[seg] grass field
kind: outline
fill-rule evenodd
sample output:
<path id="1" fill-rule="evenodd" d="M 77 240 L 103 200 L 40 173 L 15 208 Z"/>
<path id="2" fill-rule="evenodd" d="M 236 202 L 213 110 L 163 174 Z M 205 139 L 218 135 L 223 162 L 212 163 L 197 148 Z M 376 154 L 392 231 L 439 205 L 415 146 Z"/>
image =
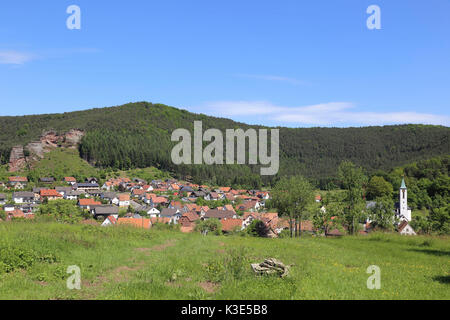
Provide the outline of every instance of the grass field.
<path id="1" fill-rule="evenodd" d="M 88 225 L 67 225 L 48 222 L 0 222 L 0 299 L 241 299 L 245 300 L 254 299 L 450 299 L 450 242 L 448 238 L 408 237 L 375 234 L 365 237 L 282 239 L 266 239 L 232 236 L 202 236 L 198 234 L 185 234 L 171 230 L 141 230 L 123 227 L 105 228 Z M 287 264 L 293 264 L 290 275 L 283 279 L 273 276 L 257 276 L 252 274 L 249 263 L 262 261 L 266 257 L 275 257 Z M 82 290 L 67 290 L 66 285 L 66 268 L 74 264 L 81 268 Z M 369 275 L 365 271 L 370 264 L 381 267 L 381 290 L 369 290 L 366 285 Z"/>

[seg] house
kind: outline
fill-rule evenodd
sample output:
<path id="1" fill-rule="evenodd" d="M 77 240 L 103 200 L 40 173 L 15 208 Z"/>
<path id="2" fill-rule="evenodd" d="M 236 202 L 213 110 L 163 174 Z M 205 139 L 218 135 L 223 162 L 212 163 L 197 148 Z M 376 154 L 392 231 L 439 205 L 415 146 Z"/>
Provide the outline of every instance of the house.
<path id="1" fill-rule="evenodd" d="M 109 201 L 110 204 L 119 205 L 119 198 L 116 193 L 112 192 L 105 192 L 101 194 L 101 199 L 103 199 Z"/>
<path id="2" fill-rule="evenodd" d="M 11 212 L 15 210 L 15 208 L 16 210 L 15 205 L 4 205 L 3 210 L 6 212 Z"/>
<path id="3" fill-rule="evenodd" d="M 132 180 L 136 183 L 141 184 L 139 185 L 143 185 L 147 184 L 147 181 L 144 180 L 139 178 L 135 178 Z"/>
<path id="4" fill-rule="evenodd" d="M 160 216 L 162 218 L 168 218 L 170 219 L 170 223 L 175 224 L 177 224 L 182 215 L 180 210 L 177 209 L 173 209 L 165 208 L 161 211 Z"/>
<path id="5" fill-rule="evenodd" d="M 0 194 L 0 205 L 5 205 L 7 201 L 7 198 L 5 194 Z"/>
<path id="6" fill-rule="evenodd" d="M 107 217 L 101 225 L 102 227 L 114 225 L 116 224 L 118 219 L 118 215 L 111 215 Z"/>
<path id="7" fill-rule="evenodd" d="M 90 190 L 86 192 L 86 195 L 90 197 L 101 197 L 102 193 L 102 191 L 98 190 Z"/>
<path id="8" fill-rule="evenodd" d="M 171 201 L 168 207 L 168 208 L 173 209 L 182 210 L 183 206 L 180 201 Z"/>
<path id="9" fill-rule="evenodd" d="M 153 191 L 154 188 L 150 185 L 143 185 L 142 189 L 146 192 L 150 192 Z"/>
<path id="10" fill-rule="evenodd" d="M 146 193 L 146 190 L 142 189 L 133 189 L 131 193 L 132 196 L 136 198 L 141 197 Z"/>
<path id="11" fill-rule="evenodd" d="M 402 235 L 417 235 L 413 228 L 410 225 L 407 220 L 405 220 L 401 222 L 398 227 L 398 232 Z"/>
<path id="12" fill-rule="evenodd" d="M 55 182 L 55 179 L 52 177 L 42 177 L 39 179 L 39 183 L 44 184 L 51 184 Z"/>
<path id="13" fill-rule="evenodd" d="M 182 227 L 190 227 L 195 226 L 195 222 L 200 219 L 200 218 L 197 213 L 193 211 L 189 211 L 189 212 L 184 213 L 179 220 L 179 225 L 180 223 Z"/>
<path id="14" fill-rule="evenodd" d="M 258 201 L 255 200 L 249 201 L 243 203 L 243 204 L 238 205 L 237 209 L 241 211 L 250 211 L 254 212 L 259 211 L 257 210 L 261 208 L 261 204 Z"/>
<path id="15" fill-rule="evenodd" d="M 97 183 L 99 182 L 97 178 L 93 177 L 90 177 L 85 179 L 85 183 L 95 184 L 99 184 Z"/>
<path id="16" fill-rule="evenodd" d="M 211 192 L 205 196 L 204 199 L 208 201 L 215 201 L 219 200 L 223 198 L 223 195 L 220 194 L 216 192 Z"/>
<path id="17" fill-rule="evenodd" d="M 152 225 L 154 225 L 158 223 L 165 224 L 169 224 L 171 223 L 171 219 L 169 218 L 157 217 L 153 217 L 151 218 L 150 218 Z"/>
<path id="18" fill-rule="evenodd" d="M 237 216 L 235 212 L 227 210 L 226 210 L 210 209 L 212 210 L 208 210 L 203 217 L 204 219 L 208 219 L 215 218 L 220 220 L 224 219 L 228 219 L 237 218 Z"/>
<path id="19" fill-rule="evenodd" d="M 12 198 L 13 202 L 18 203 L 16 204 L 29 203 L 34 203 L 35 199 L 35 196 L 33 192 L 14 192 Z"/>
<path id="20" fill-rule="evenodd" d="M 26 214 L 28 214 L 36 212 L 40 205 L 32 203 L 27 203 L 29 204 L 22 204 L 17 207 Z"/>
<path id="21" fill-rule="evenodd" d="M 151 194 L 146 194 L 144 201 L 145 203 L 149 204 L 154 207 L 158 206 L 159 205 L 165 205 L 168 201 L 168 199 L 164 197 L 160 197 L 150 193 Z"/>
<path id="22" fill-rule="evenodd" d="M 55 190 L 60 193 L 64 198 L 66 195 L 67 194 L 73 190 L 72 187 L 55 187 Z"/>
<path id="23" fill-rule="evenodd" d="M 28 181 L 27 177 L 21 177 L 17 176 L 15 177 L 10 177 L 8 178 L 8 182 L 10 186 L 15 188 L 16 189 L 24 189 L 26 186 L 28 182 Z"/>
<path id="24" fill-rule="evenodd" d="M 109 205 L 102 206 L 104 205 L 100 206 L 97 206 L 93 208 L 92 212 L 94 216 L 95 220 L 96 219 L 99 217 L 104 217 L 105 219 L 109 216 L 111 216 L 118 215 L 119 211 L 119 209 L 117 206 Z"/>
<path id="25" fill-rule="evenodd" d="M 15 219 L 25 218 L 26 216 L 24 212 L 18 209 L 16 209 L 8 213 L 8 220 Z"/>
<path id="26" fill-rule="evenodd" d="M 229 205 L 225 205 L 224 207 L 219 207 L 216 209 L 221 210 L 226 210 L 235 212 L 234 208 L 232 207 L 234 206 L 227 204 Z"/>
<path id="27" fill-rule="evenodd" d="M 96 206 L 100 206 L 102 205 L 101 202 L 98 202 L 93 199 L 79 199 L 78 204 L 78 206 L 82 208 L 83 209 L 91 210 L 92 208 Z"/>
<path id="28" fill-rule="evenodd" d="M 245 229 L 255 220 L 259 220 L 260 218 L 258 214 L 257 213 L 249 212 L 245 212 L 242 217 L 243 221 L 242 225 L 243 229 Z"/>
<path id="29" fill-rule="evenodd" d="M 195 191 L 191 188 L 193 187 L 188 186 L 184 186 L 180 189 L 180 193 L 191 193 Z"/>
<path id="30" fill-rule="evenodd" d="M 122 194 L 118 196 L 119 200 L 119 207 L 126 207 L 130 206 L 130 195 L 126 194 Z"/>
<path id="31" fill-rule="evenodd" d="M 69 200 L 77 200 L 79 199 L 80 195 L 84 194 L 83 192 L 79 191 L 69 191 L 71 192 L 66 193 L 64 197 L 64 199 Z"/>
<path id="32" fill-rule="evenodd" d="M 63 181 L 68 184 L 73 185 L 77 183 L 76 179 L 73 177 L 64 177 Z"/>
<path id="33" fill-rule="evenodd" d="M 236 219 L 230 218 L 232 219 L 222 219 L 221 222 L 222 226 L 222 230 L 225 234 L 226 233 L 232 232 L 236 230 L 241 231 L 243 228 L 243 224 L 242 226 L 243 220 L 241 219 Z"/>
<path id="34" fill-rule="evenodd" d="M 90 191 L 98 190 L 100 189 L 98 184 L 96 183 L 78 183 L 73 185 L 74 190 L 79 191 L 87 192 Z"/>
<path id="35" fill-rule="evenodd" d="M 319 203 L 323 200 L 322 199 L 321 195 L 316 195 L 315 197 L 315 201 Z"/>
<path id="36" fill-rule="evenodd" d="M 160 212 L 157 208 L 148 206 L 142 206 L 136 211 L 141 212 L 145 212 L 148 216 L 153 217 L 158 217 L 160 216 Z"/>
<path id="37" fill-rule="evenodd" d="M 49 201 L 61 199 L 63 199 L 63 197 L 59 192 L 54 189 L 42 189 L 44 190 L 40 190 L 40 198 L 42 202 L 45 198 L 46 199 Z"/>

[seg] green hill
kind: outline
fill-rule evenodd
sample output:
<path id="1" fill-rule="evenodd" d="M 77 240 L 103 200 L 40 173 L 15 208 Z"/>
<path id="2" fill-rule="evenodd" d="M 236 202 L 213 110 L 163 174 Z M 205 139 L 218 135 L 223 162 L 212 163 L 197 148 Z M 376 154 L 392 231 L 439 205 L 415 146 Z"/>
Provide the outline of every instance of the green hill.
<path id="1" fill-rule="evenodd" d="M 244 185 L 256 187 L 273 182 L 277 177 L 260 177 L 258 166 L 209 166 L 203 165 L 177 166 L 172 163 L 170 153 L 174 144 L 170 141 L 171 133 L 178 128 L 185 128 L 192 131 L 194 120 L 203 120 L 203 130 L 210 128 L 226 129 L 239 128 L 245 129 L 258 127 L 235 122 L 231 120 L 192 113 L 163 105 L 140 102 L 121 106 L 58 114 L 36 115 L 13 117 L 0 117 L 0 161 L 4 164 L 8 162 L 12 146 L 19 144 L 23 145 L 39 138 L 43 131 L 52 130 L 63 133 L 71 129 L 80 129 L 86 132 L 79 149 L 81 157 L 97 167 L 109 167 L 117 169 L 143 168 L 153 166 L 181 178 L 192 177 L 195 182 L 209 182 L 222 185 Z M 369 173 L 378 170 L 386 170 L 412 162 L 436 156 L 450 154 L 450 128 L 441 126 L 415 125 L 351 128 L 280 128 L 280 155 L 281 163 L 279 175 L 303 174 L 308 177 L 320 187 L 325 187 L 335 174 L 337 167 L 342 160 L 349 160 L 364 167 Z"/>

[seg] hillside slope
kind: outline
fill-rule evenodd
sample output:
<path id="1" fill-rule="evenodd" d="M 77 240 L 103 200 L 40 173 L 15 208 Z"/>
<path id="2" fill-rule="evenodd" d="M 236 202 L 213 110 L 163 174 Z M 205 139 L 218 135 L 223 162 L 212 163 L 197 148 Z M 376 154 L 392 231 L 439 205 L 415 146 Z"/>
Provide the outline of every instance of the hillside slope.
<path id="1" fill-rule="evenodd" d="M 141 102 L 120 106 L 59 114 L 37 115 L 14 117 L 0 117 L 0 159 L 3 164 L 8 163 L 11 150 L 14 145 L 24 145 L 38 139 L 45 131 L 52 130 L 62 134 L 72 129 L 78 129 L 85 132 L 79 148 L 81 156 L 94 165 L 122 169 L 153 166 L 171 172 L 180 177 L 191 176 L 196 182 L 207 181 L 219 184 L 237 184 L 258 186 L 262 183 L 270 183 L 273 177 L 260 178 L 258 166 L 174 166 L 170 158 L 170 153 L 174 144 L 170 141 L 170 135 L 176 128 L 185 128 L 192 131 L 194 120 L 203 120 L 203 129 L 216 128 L 223 130 L 231 128 L 260 128 L 225 119 L 196 114 L 159 104 Z M 378 170 L 385 170 L 411 162 L 436 156 L 450 154 L 450 128 L 439 126 L 411 125 L 353 128 L 280 128 L 280 152 L 281 162 L 280 175 L 302 174 L 310 178 L 319 185 L 324 186 L 335 174 L 337 167 L 342 160 L 349 160 L 364 167 L 369 173 Z"/>

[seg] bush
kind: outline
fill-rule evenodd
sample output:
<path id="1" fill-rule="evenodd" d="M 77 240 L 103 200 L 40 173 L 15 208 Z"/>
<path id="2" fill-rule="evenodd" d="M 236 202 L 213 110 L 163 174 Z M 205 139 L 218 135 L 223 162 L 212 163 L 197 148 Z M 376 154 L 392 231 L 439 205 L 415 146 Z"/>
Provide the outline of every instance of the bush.
<path id="1" fill-rule="evenodd" d="M 221 222 L 217 219 L 209 219 L 205 220 L 197 220 L 195 230 L 201 233 L 210 233 L 210 232 L 216 235 L 221 235 L 222 227 L 222 226 Z"/>
<path id="2" fill-rule="evenodd" d="M 253 220 L 249 227 L 247 229 L 247 233 L 252 236 L 255 237 L 266 237 L 269 231 L 269 229 L 266 224 L 262 221 L 258 220 Z"/>
<path id="3" fill-rule="evenodd" d="M 55 255 L 51 254 L 44 254 L 40 255 L 35 251 L 30 249 L 22 248 L 16 248 L 6 247 L 4 248 L 0 248 L 0 273 L 9 273 L 15 270 L 20 269 L 26 269 L 33 265 L 33 264 L 37 262 L 53 264 L 59 259 Z"/>
<path id="4" fill-rule="evenodd" d="M 214 282 L 220 282 L 226 280 L 241 280 L 244 276 L 250 272 L 250 261 L 248 257 L 248 250 L 244 247 L 239 247 L 239 248 L 228 250 L 224 257 L 220 259 L 216 259 L 209 262 L 206 266 L 206 274 L 209 281 Z"/>

